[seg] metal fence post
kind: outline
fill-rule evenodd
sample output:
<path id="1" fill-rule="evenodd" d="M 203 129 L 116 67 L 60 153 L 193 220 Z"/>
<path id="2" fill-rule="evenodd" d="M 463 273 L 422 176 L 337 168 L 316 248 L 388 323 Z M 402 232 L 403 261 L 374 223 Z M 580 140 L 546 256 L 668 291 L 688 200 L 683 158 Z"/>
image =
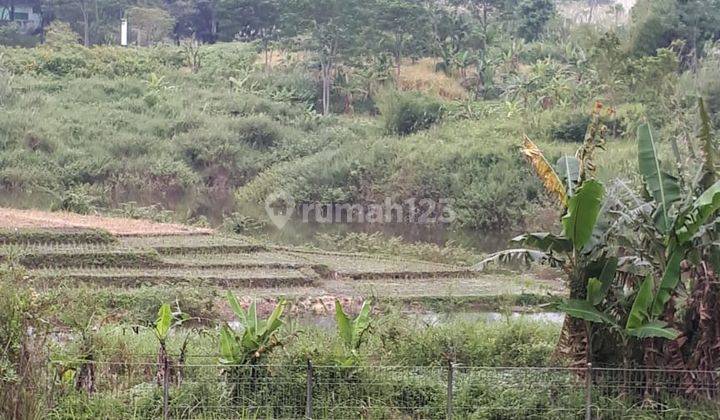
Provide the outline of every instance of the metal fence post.
<path id="1" fill-rule="evenodd" d="M 167 354 L 163 350 L 163 368 L 162 366 L 163 374 L 163 419 L 166 420 L 169 418 L 169 363 Z"/>
<path id="2" fill-rule="evenodd" d="M 592 367 L 592 363 L 587 363 L 586 376 L 586 387 L 585 418 L 587 420 L 592 420 L 592 386 L 593 380 L 592 376 L 593 372 Z"/>
<path id="3" fill-rule="evenodd" d="M 312 394 L 313 392 L 313 367 L 312 363 L 309 358 L 307 363 L 306 380 L 306 410 L 305 415 L 306 419 L 312 419 L 313 411 L 313 406 L 312 408 L 313 400 Z"/>
<path id="4" fill-rule="evenodd" d="M 451 360 L 448 366 L 447 389 L 447 396 L 446 419 L 451 420 L 453 416 L 453 395 L 454 377 L 454 373 L 455 365 Z"/>

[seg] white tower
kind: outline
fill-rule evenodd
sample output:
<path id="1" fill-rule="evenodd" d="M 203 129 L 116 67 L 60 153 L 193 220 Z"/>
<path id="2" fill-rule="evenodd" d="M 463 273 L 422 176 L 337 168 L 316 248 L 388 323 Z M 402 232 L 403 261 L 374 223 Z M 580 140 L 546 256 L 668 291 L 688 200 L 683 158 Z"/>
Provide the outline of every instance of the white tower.
<path id="1" fill-rule="evenodd" d="M 120 42 L 121 46 L 127 46 L 128 42 L 127 38 L 128 26 L 127 19 L 122 19 L 121 22 L 121 35 Z"/>

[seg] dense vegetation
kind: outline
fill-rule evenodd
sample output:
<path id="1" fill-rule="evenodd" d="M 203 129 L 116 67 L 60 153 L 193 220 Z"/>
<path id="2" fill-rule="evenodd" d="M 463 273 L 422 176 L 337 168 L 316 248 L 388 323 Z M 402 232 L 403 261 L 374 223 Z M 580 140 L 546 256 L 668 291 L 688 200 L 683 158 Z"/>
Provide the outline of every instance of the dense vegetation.
<path id="1" fill-rule="evenodd" d="M 245 217 L 264 218 L 261 208 L 267 196 L 280 188 L 292 194 L 296 202 L 371 203 L 412 198 L 450 199 L 459 217 L 452 227 L 496 232 L 552 222 L 554 216 L 536 218 L 538 208 L 550 208 L 538 184 L 530 177 L 515 150 L 523 132 L 529 133 L 554 159 L 582 140 L 594 100 L 601 100 L 616 111 L 607 117 L 609 150 L 602 160 L 600 177 L 633 176 L 635 165 L 627 156 L 637 123 L 646 116 L 669 138 L 689 136 L 695 129 L 692 96 L 704 95 L 713 116 L 717 111 L 717 52 L 712 25 L 703 21 L 692 34 L 687 30 L 665 31 L 648 23 L 665 12 L 658 6 L 634 8 L 628 25 L 575 24 L 562 17 L 549 1 L 475 2 L 442 5 L 379 1 L 353 22 L 374 22 L 360 27 L 345 20 L 317 32 L 333 15 L 346 16 L 358 4 L 341 0 L 315 9 L 314 3 L 267 1 L 253 7 L 256 16 L 222 2 L 188 6 L 200 15 L 171 15 L 177 40 L 194 32 L 203 41 L 228 40 L 236 30 L 247 43 L 202 45 L 194 41 L 140 48 L 77 45 L 66 20 L 82 33 L 70 4 L 49 10 L 57 19 L 46 26 L 44 45 L 29 49 L 2 48 L 0 102 L 5 117 L 0 122 L 0 181 L 5 204 L 42 206 L 86 212 L 114 210 L 123 214 L 216 223 L 240 209 Z M 90 45 L 107 38 L 101 32 L 119 11 L 97 2 L 98 13 L 90 13 Z M 231 21 L 211 38 L 203 38 L 202 7 L 215 5 L 219 22 Z M 692 5 L 667 2 L 680 11 L 686 26 L 699 21 Z M 326 55 L 324 41 L 343 47 Z"/>
<path id="2" fill-rule="evenodd" d="M 37 34 L 22 34 L 11 24 L 0 29 L 0 205 L 33 206 L 220 225 L 238 234 L 269 231 L 263 208 L 266 198 L 282 189 L 300 203 L 382 203 L 387 196 L 399 203 L 410 198 L 450 199 L 457 218 L 449 228 L 487 234 L 527 230 L 515 241 L 525 248 L 494 253 L 477 266 L 518 261 L 561 269 L 569 294 L 557 307 L 568 315 L 562 328 L 522 321 L 490 325 L 462 322 L 425 328 L 393 314 L 371 321 L 367 307 L 353 320 L 337 305 L 337 332 L 283 323 L 283 300 L 266 322 L 229 296 L 226 309 L 237 317 L 237 328 L 217 319 L 217 295 L 199 297 L 195 289 L 148 287 L 128 292 L 95 293 L 76 287 L 34 290 L 21 267 L 6 263 L 0 271 L 0 401 L 7 417 L 57 416 L 159 416 L 160 385 L 170 380 L 170 366 L 190 352 L 224 365 L 221 372 L 188 371 L 188 381 L 175 389 L 173 404 L 216 406 L 241 394 L 232 378 L 271 379 L 264 395 L 286 385 L 303 390 L 297 372 L 266 369 L 265 364 L 303 365 L 309 358 L 331 369 L 328 376 L 364 386 L 392 379 L 426 411 L 401 414 L 432 418 L 443 414 L 442 380 L 420 375 L 373 374 L 360 368 L 367 364 L 443 366 L 452 361 L 477 366 L 595 365 L 638 369 L 635 393 L 611 389 L 611 401 L 641 409 L 670 395 L 668 409 L 706 401 L 717 388 L 720 313 L 716 214 L 720 206 L 719 146 L 715 128 L 720 122 L 720 5 L 717 0 L 642 0 L 629 12 L 591 0 L 587 19 L 570 19 L 566 9 L 586 2 L 535 0 L 464 0 L 450 1 L 372 0 L 119 2 L 100 0 L 93 2 L 38 2 L 46 20 Z M 472 376 L 458 391 L 474 410 L 460 413 L 481 418 L 521 417 L 521 412 L 483 412 L 488 406 L 534 406 L 542 416 L 559 408 L 524 389 Z M 463 247 L 408 246 L 370 233 L 318 234 L 317 243 L 327 248 L 383 252 L 468 263 L 476 257 Z M 128 383 L 102 384 L 119 371 L 94 372 L 93 361 L 117 363 L 134 375 L 130 354 L 139 355 L 148 366 Z M 657 388 L 648 369 L 704 371 L 703 375 L 672 376 L 684 390 Z M 133 47 L 117 47 L 114 29 L 121 16 L 131 21 Z M 191 315 L 198 329 L 180 328 L 178 306 Z M 48 371 L 57 394 L 43 394 Z M 396 395 L 385 391 L 383 404 L 397 405 Z M 600 4 L 611 19 L 592 18 Z M 116 309 L 132 307 L 130 316 Z"/>

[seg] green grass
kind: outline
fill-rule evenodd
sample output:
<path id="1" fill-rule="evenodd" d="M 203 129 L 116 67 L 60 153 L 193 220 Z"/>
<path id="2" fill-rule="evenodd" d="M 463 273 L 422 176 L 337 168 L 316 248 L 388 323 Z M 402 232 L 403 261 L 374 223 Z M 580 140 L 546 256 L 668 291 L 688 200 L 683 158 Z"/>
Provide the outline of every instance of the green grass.
<path id="1" fill-rule="evenodd" d="M 314 99 L 304 94 L 278 96 L 277 91 L 306 92 L 315 88 L 295 67 L 281 67 L 268 75 L 257 71 L 252 64 L 256 54 L 250 45 L 220 44 L 206 48 L 203 68 L 195 75 L 182 70 L 183 53 L 174 47 L 135 50 L 137 57 L 124 50 L 110 47 L 60 49 L 4 50 L 4 66 L 14 73 L 12 93 L 4 106 L 0 129 L 0 191 L 19 195 L 15 202 L 80 210 L 128 208 L 128 203 L 172 210 L 178 220 L 221 222 L 223 216 L 236 211 L 264 220 L 264 198 L 281 188 L 294 196 L 296 202 L 345 203 L 383 203 L 388 196 L 399 202 L 409 198 L 450 199 L 457 216 L 451 227 L 493 232 L 517 230 L 524 225 L 533 225 L 537 208 L 545 205 L 542 189 L 516 151 L 525 131 L 533 134 L 553 162 L 562 153 L 574 153 L 574 144 L 552 142 L 548 134 L 553 116 L 564 110 L 525 112 L 509 117 L 503 102 L 486 101 L 476 104 L 483 111 L 470 117 L 454 111 L 442 123 L 405 137 L 384 135 L 377 119 L 366 116 L 321 118 L 308 109 Z M 635 167 L 634 147 L 631 141 L 610 140 L 607 152 L 598 153 L 599 175 L 604 179 L 629 175 Z M 255 80 L 238 87 L 229 80 Z M 35 191 L 25 197 L 21 191 Z"/>
<path id="2" fill-rule="evenodd" d="M 165 284 L 172 285 L 185 284 L 197 286 L 219 286 L 228 288 L 237 287 L 260 287 L 267 288 L 289 286 L 302 286 L 313 285 L 315 280 L 314 272 L 289 269 L 257 268 L 209 269 L 166 268 L 158 269 L 141 268 L 88 269 L 74 268 L 70 269 L 40 269 L 31 271 L 29 275 L 45 284 L 60 283 L 66 280 L 91 284 L 100 287 L 136 287 L 140 285 L 150 285 Z"/>
<path id="3" fill-rule="evenodd" d="M 24 229 L 20 230 L 8 229 L 0 229 L 0 245 L 49 244 L 49 243 L 108 244 L 116 242 L 116 238 L 106 231 L 78 228 L 64 228 L 62 229 Z"/>
<path id="4" fill-rule="evenodd" d="M 154 248 L 158 253 L 164 255 L 206 253 L 243 253 L 267 250 L 264 246 L 249 242 L 243 239 L 226 237 L 213 235 L 179 235 L 175 236 L 142 236 L 121 238 L 120 240 L 125 246 Z"/>

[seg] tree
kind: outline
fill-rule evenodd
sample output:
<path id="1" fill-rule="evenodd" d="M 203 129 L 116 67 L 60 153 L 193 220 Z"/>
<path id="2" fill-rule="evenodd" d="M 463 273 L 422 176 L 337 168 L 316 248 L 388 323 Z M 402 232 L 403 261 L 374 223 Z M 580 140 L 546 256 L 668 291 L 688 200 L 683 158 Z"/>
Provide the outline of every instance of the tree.
<path id="1" fill-rule="evenodd" d="M 330 114 L 330 95 L 336 72 L 336 68 L 343 58 L 348 56 L 353 48 L 357 47 L 363 38 L 360 33 L 362 23 L 366 21 L 366 11 L 359 2 L 352 0 L 294 0 L 291 4 L 290 14 L 293 24 L 302 31 L 306 31 L 309 36 L 306 47 L 315 53 L 319 63 L 322 88 L 322 111 L 324 115 Z"/>
<path id="2" fill-rule="evenodd" d="M 548 162 L 542 152 L 529 138 L 525 137 L 521 150 L 550 195 L 559 203 L 563 213 L 562 219 L 563 231 L 560 235 L 546 232 L 529 233 L 512 240 L 524 247 L 503 251 L 490 255 L 476 266 L 482 270 L 490 263 L 515 261 L 534 262 L 560 268 L 566 273 L 569 292 L 568 306 L 579 306 L 578 313 L 588 312 L 586 306 L 576 304 L 588 298 L 588 285 L 592 280 L 609 277 L 604 271 L 611 271 L 613 275 L 617 261 L 607 253 L 606 245 L 598 231 L 602 214 L 602 201 L 606 191 L 603 184 L 594 179 L 595 165 L 593 161 L 594 151 L 604 147 L 604 129 L 600 121 L 602 107 L 598 103 L 593 112 L 593 119 L 583 144 L 577 151 L 575 156 L 564 156 L 559 159 L 555 168 Z M 592 327 L 587 323 L 568 317 L 565 322 L 558 345 L 558 353 L 570 358 L 573 363 L 583 364 L 592 360 Z M 605 318 L 593 313 L 594 317 L 601 321 Z"/>
<path id="3" fill-rule="evenodd" d="M 216 0 L 170 0 L 166 2 L 166 8 L 175 21 L 175 25 L 173 31 L 174 38 L 179 42 L 182 38 L 194 38 L 203 42 L 213 42 L 217 39 L 216 22 Z"/>
<path id="4" fill-rule="evenodd" d="M 717 40 L 720 36 L 720 0 L 641 0 L 631 9 L 631 17 L 629 50 L 636 55 L 653 55 L 657 49 L 668 47 L 676 39 L 684 39 L 688 53 L 693 53 L 695 58 L 700 56 L 701 51 L 706 41 Z"/>
<path id="5" fill-rule="evenodd" d="M 220 0 L 217 5 L 220 18 L 220 25 L 223 34 L 222 38 L 226 40 L 239 38 L 245 40 L 258 40 L 261 45 L 265 60 L 265 70 L 270 69 L 271 54 L 270 49 L 271 43 L 278 39 L 281 29 L 281 25 L 284 9 L 282 0 Z"/>
<path id="6" fill-rule="evenodd" d="M 398 81 L 401 73 L 401 66 L 403 57 L 410 52 L 408 48 L 412 45 L 417 46 L 417 42 L 413 44 L 411 40 L 423 38 L 429 29 L 428 20 L 423 8 L 419 1 L 415 0 L 376 0 L 373 9 L 376 14 L 374 21 L 377 28 L 383 37 L 382 44 L 393 56 L 396 70 L 396 77 Z"/>
<path id="7" fill-rule="evenodd" d="M 640 0 L 632 10 L 631 17 L 630 50 L 637 55 L 654 55 L 657 49 L 668 46 L 677 35 L 676 30 L 680 24 L 676 1 L 674 0 Z"/>
<path id="8" fill-rule="evenodd" d="M 56 17 L 66 21 L 75 21 L 79 19 L 82 23 L 83 43 L 87 48 L 91 43 L 90 35 L 91 15 L 92 12 L 96 18 L 98 14 L 97 1 L 91 3 L 91 0 L 44 0 L 42 7 L 44 12 L 51 17 Z"/>
<path id="9" fill-rule="evenodd" d="M 551 0 L 521 0 L 516 10 L 517 22 L 517 31 L 518 35 L 527 41 L 532 41 L 537 39 L 543 32 L 548 22 L 555 16 L 556 12 L 555 3 Z"/>
<path id="10" fill-rule="evenodd" d="M 131 8 L 127 11 L 127 15 L 129 27 L 136 32 L 136 42 L 140 45 L 150 45 L 161 41 L 170 35 L 172 32 L 175 22 L 171 15 L 164 9 L 148 7 L 136 7 Z"/>

